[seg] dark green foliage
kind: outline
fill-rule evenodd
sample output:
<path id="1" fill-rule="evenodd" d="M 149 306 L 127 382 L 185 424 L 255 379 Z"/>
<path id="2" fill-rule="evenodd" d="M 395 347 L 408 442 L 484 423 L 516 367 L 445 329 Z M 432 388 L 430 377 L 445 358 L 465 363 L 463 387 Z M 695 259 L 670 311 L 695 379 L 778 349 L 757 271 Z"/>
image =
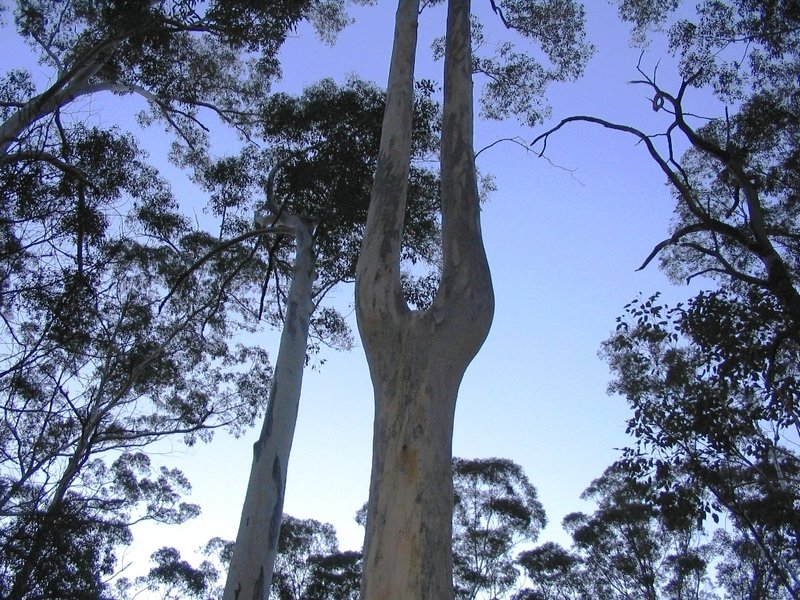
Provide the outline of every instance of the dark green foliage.
<path id="1" fill-rule="evenodd" d="M 660 511 L 652 502 L 650 487 L 631 478 L 618 464 L 610 468 L 587 488 L 582 497 L 596 501 L 599 508 L 591 515 L 573 513 L 565 517 L 564 526 L 572 534 L 574 550 L 581 559 L 587 576 L 588 589 L 595 597 L 614 598 L 636 597 L 654 600 L 661 598 L 699 599 L 708 597 L 704 591 L 710 548 L 699 543 L 702 531 L 691 519 L 674 519 Z"/>
<path id="2" fill-rule="evenodd" d="M 112 128 L 91 127 L 79 121 L 68 103 L 96 92 L 138 93 L 148 98 L 156 115 L 181 137 L 195 160 L 202 158 L 204 131 L 196 117 L 200 107 L 211 107 L 224 121 L 246 129 L 248 103 L 261 96 L 276 70 L 273 53 L 296 21 L 319 3 L 224 3 L 150 2 L 16 2 L 16 28 L 54 73 L 52 86 L 38 93 L 29 74 L 16 69 L 3 76 L 0 151 L 0 337 L 4 351 L 0 355 L 0 529 L 0 596 L 18 598 L 103 596 L 119 547 L 130 541 L 129 525 L 142 519 L 178 524 L 197 514 L 197 507 L 181 501 L 190 486 L 179 471 L 152 466 L 139 449 L 170 435 L 191 444 L 222 428 L 237 434 L 254 423 L 267 397 L 271 368 L 262 349 L 231 344 L 233 333 L 255 329 L 264 259 L 248 247 L 234 247 L 197 266 L 196 261 L 218 245 L 219 234 L 192 228 L 159 172 L 149 166 L 134 137 Z M 233 53 L 243 48 L 260 51 L 261 59 L 245 65 Z M 247 36 L 242 38 L 241 19 L 248 19 Z"/>
<path id="3" fill-rule="evenodd" d="M 41 513 L 29 512 L 14 521 L 13 526 L 3 531 L 0 554 L 0 593 L 4 598 L 19 597 L 23 593 L 25 598 L 47 600 L 60 598 L 93 599 L 110 597 L 104 581 L 116 571 L 116 547 L 130 542 L 130 535 L 124 522 L 96 521 L 86 514 L 83 499 L 67 497 L 64 502 Z M 29 582 L 18 581 L 12 586 L 16 573 L 26 571 L 30 578 Z M 30 556 L 35 553 L 37 560 L 30 564 Z"/>
<path id="4" fill-rule="evenodd" d="M 89 127 L 69 104 L 96 93 L 137 94 L 149 102 L 151 112 L 139 116 L 144 125 L 159 119 L 178 139 L 171 157 L 200 173 L 208 166 L 206 130 L 200 118 L 215 117 L 247 135 L 259 116 L 254 104 L 263 100 L 278 69 L 275 53 L 289 32 L 306 17 L 329 39 L 347 21 L 340 0 L 193 2 L 16 1 L 15 24 L 44 66 L 53 68 L 50 87 L 39 91 L 26 71 L 13 70 L 3 75 L 0 93 L 0 333 L 4 351 L 0 356 L 0 553 L 8 567 L 0 570 L 1 595 L 13 598 L 39 597 L 39 566 L 53 542 L 47 525 L 69 506 L 70 525 L 60 528 L 59 548 L 92 537 L 93 568 L 77 553 L 74 565 L 67 554 L 52 563 L 51 580 L 101 595 L 118 547 L 129 540 L 128 525 L 141 519 L 180 524 L 198 511 L 180 499 L 190 488 L 180 472 L 151 466 L 139 449 L 166 436 L 177 436 L 189 444 L 209 439 L 217 428 L 237 434 L 253 424 L 268 395 L 271 371 L 265 351 L 232 343 L 236 332 L 257 330 L 273 257 L 259 242 L 220 247 L 220 237 L 252 230 L 252 203 L 246 220 L 235 213 L 245 200 L 234 193 L 245 185 L 225 163 L 213 177 L 219 193 L 210 199 L 211 215 L 220 219 L 218 233 L 195 228 L 183 214 L 166 181 L 147 162 L 134 137 L 112 128 Z M 167 552 L 156 557 L 161 569 L 152 575 L 167 587 L 172 573 L 196 591 L 177 557 Z M 318 335 L 348 341 L 340 318 L 323 311 L 315 322 Z M 50 598 L 61 597 L 48 582 Z"/>
<path id="5" fill-rule="evenodd" d="M 723 291 L 701 294 L 684 306 L 672 308 L 659 304 L 656 297 L 628 305 L 628 318 L 620 319 L 617 334 L 604 344 L 604 351 L 617 378 L 610 389 L 626 396 L 634 412 L 627 426 L 638 444 L 626 451 L 625 463 L 632 473 L 651 479 L 660 491 L 653 502 L 671 515 L 702 521 L 705 515 L 718 522 L 722 513 L 735 525 L 739 547 L 757 548 L 769 569 L 769 576 L 791 589 L 799 558 L 796 543 L 800 530 L 796 506 L 800 498 L 797 475 L 800 471 L 800 458 L 791 439 L 798 425 L 795 408 L 798 356 L 797 340 L 786 334 L 785 314 L 777 301 L 754 288 L 745 296 Z"/>
<path id="6" fill-rule="evenodd" d="M 497 3 L 504 16 L 508 26 L 527 38 L 534 40 L 550 61 L 551 67 L 548 77 L 551 81 L 574 80 L 581 75 L 586 62 L 593 52 L 593 47 L 585 42 L 585 11 L 583 6 L 570 0 L 541 0 L 534 2 L 527 0 L 502 0 Z"/>
<path id="7" fill-rule="evenodd" d="M 222 589 L 218 584 L 223 577 L 231 559 L 233 543 L 219 538 L 213 538 L 200 550 L 204 558 L 197 568 L 183 559 L 179 551 L 170 547 L 163 547 L 154 552 L 151 556 L 152 567 L 146 575 L 138 576 L 132 581 L 123 576 L 114 581 L 115 598 L 134 598 L 143 593 L 170 600 L 183 600 L 190 598 L 201 600 L 208 600 L 221 597 Z"/>
<path id="8" fill-rule="evenodd" d="M 575 555 L 553 542 L 548 542 L 532 549 L 524 551 L 517 557 L 517 563 L 524 571 L 530 582 L 530 587 L 524 588 L 513 595 L 513 600 L 568 600 L 579 597 L 585 585 L 584 575 L 580 570 L 581 560 Z"/>
<path id="9" fill-rule="evenodd" d="M 276 195 L 287 211 L 316 221 L 318 225 L 315 235 L 319 269 L 327 281 L 353 278 L 375 172 L 386 93 L 373 85 L 353 77 L 341 86 L 328 79 L 307 88 L 299 98 L 277 93 L 266 102 L 263 113 L 264 135 L 271 145 L 276 160 L 292 157 L 282 169 L 276 182 Z M 404 259 L 414 261 L 431 257 L 438 238 L 438 176 L 430 170 L 414 166 L 411 172 L 404 245 Z M 415 106 L 412 159 L 418 161 L 434 156 L 438 149 L 439 108 L 422 85 L 419 89 Z"/>
<path id="10" fill-rule="evenodd" d="M 17 0 L 14 13 L 17 31 L 27 41 L 41 63 L 53 70 L 52 82 L 46 89 L 37 91 L 28 72 L 13 70 L 3 76 L 0 109 L 0 163 L 58 158 L 64 168 L 69 168 L 69 157 L 50 151 L 49 141 L 64 135 L 62 110 L 76 101 L 100 93 L 139 96 L 148 102 L 149 110 L 137 114 L 142 125 L 159 122 L 176 137 L 171 157 L 182 164 L 196 168 L 207 160 L 208 129 L 203 120 L 222 121 L 246 136 L 258 121 L 257 105 L 268 93 L 272 80 L 281 72 L 275 55 L 287 36 L 303 18 L 312 21 L 320 36 L 331 41 L 348 22 L 345 0 L 238 0 L 214 2 L 137 0 L 89 2 L 85 1 Z M 136 105 L 119 103 L 122 112 Z"/>
<path id="11" fill-rule="evenodd" d="M 336 552 L 328 555 L 316 556 L 312 558 L 313 566 L 312 579 L 308 589 L 306 600 L 358 600 L 362 569 L 362 556 L 360 552 L 350 551 L 344 552 Z"/>
<path id="12" fill-rule="evenodd" d="M 517 561 L 528 577 L 529 586 L 514 596 L 514 600 L 575 600 L 587 598 L 619 599 L 638 598 L 649 600 L 671 599 L 678 600 L 714 600 L 707 574 L 716 550 L 712 545 L 702 543 L 702 529 L 690 518 L 677 519 L 653 503 L 652 496 L 658 491 L 648 484 L 630 478 L 622 464 L 615 464 L 588 487 L 582 498 L 595 501 L 597 508 L 593 514 L 573 513 L 565 517 L 563 524 L 574 540 L 570 551 L 551 542 L 521 553 Z"/>
<path id="13" fill-rule="evenodd" d="M 268 210 L 267 197 L 275 212 L 295 215 L 315 223 L 314 235 L 317 275 L 314 292 L 317 301 L 338 282 L 353 280 L 375 172 L 386 92 L 369 83 L 352 77 L 343 86 L 327 79 L 307 88 L 302 95 L 275 94 L 263 102 L 261 133 L 270 146 L 264 153 L 249 147 L 238 156 L 222 158 L 205 166 L 201 181 L 210 194 L 212 210 L 222 219 L 224 235 L 233 237 L 251 230 L 253 204 L 260 213 Z M 439 177 L 433 170 L 415 165 L 411 172 L 402 258 L 410 266 L 420 262 L 434 271 L 423 276 L 428 289 L 438 284 L 438 274 L 435 270 L 439 231 Z M 438 151 L 439 106 L 430 98 L 432 89 L 420 84 L 415 107 L 415 125 L 413 139 L 413 160 L 418 164 Z M 320 309 L 312 320 L 312 350 L 322 341 L 342 347 L 350 346 L 350 335 L 340 315 L 331 309 Z M 277 286 L 282 290 L 291 273 L 290 241 L 285 237 L 269 243 Z M 409 277 L 411 295 L 416 293 L 415 277 Z"/>
<path id="14" fill-rule="evenodd" d="M 510 460 L 496 458 L 471 460 L 454 458 L 453 465 L 455 499 L 453 521 L 454 580 L 457 598 L 473 599 L 483 592 L 493 597 L 503 594 L 513 586 L 518 577 L 513 554 L 521 543 L 535 541 L 546 520 L 544 509 L 538 500 L 535 487 L 530 483 L 520 466 Z"/>
<path id="15" fill-rule="evenodd" d="M 161 548 L 154 553 L 151 558 L 156 565 L 149 572 L 148 577 L 157 585 L 173 588 L 180 587 L 188 597 L 200 597 L 206 588 L 206 578 L 203 572 L 194 568 L 187 562 L 181 559 L 179 552 L 173 548 Z"/>
<path id="16" fill-rule="evenodd" d="M 651 0 L 617 0 L 621 17 L 635 26 L 635 40 L 643 44 L 652 32 L 667 30 L 670 51 L 680 58 L 682 74 L 687 78 L 702 69 L 703 73 L 697 83 L 711 85 L 716 92 L 726 99 L 740 99 L 747 96 L 751 87 L 757 93 L 775 85 L 795 87 L 799 46 L 797 24 L 800 19 L 800 11 L 793 0 L 772 0 L 761 2 L 749 0 L 704 0 L 690 6 L 677 0 L 659 2 Z"/>
<path id="17" fill-rule="evenodd" d="M 723 530 L 719 530 L 715 533 L 714 540 L 723 558 L 716 567 L 718 584 L 725 590 L 727 598 L 738 600 L 767 600 L 791 598 L 764 553 L 747 537 L 733 535 Z"/>
<path id="18" fill-rule="evenodd" d="M 621 16 L 634 24 L 634 40 L 643 44 L 660 31 L 667 31 L 668 50 L 676 56 L 683 81 L 675 91 L 666 89 L 639 64 L 640 84 L 651 92 L 650 107 L 665 119 L 663 133 L 656 135 L 594 117 L 572 117 L 561 122 L 588 121 L 635 136 L 667 177 L 677 202 L 671 235 L 656 246 L 643 267 L 659 256 L 662 268 L 676 280 L 704 279 L 715 287 L 674 308 L 661 305 L 656 297 L 633 302 L 603 350 L 616 378 L 610 389 L 625 396 L 634 412 L 627 426 L 637 443 L 626 451 L 624 463 L 631 474 L 659 491 L 648 501 L 666 523 L 725 519 L 734 527 L 724 563 L 728 573 L 744 573 L 747 564 L 769 566 L 761 581 L 779 582 L 782 594 L 800 598 L 797 557 L 798 456 L 796 450 L 800 297 L 798 290 L 797 167 L 800 110 L 797 73 L 800 44 L 800 11 L 794 1 L 709 0 L 695 3 L 618 0 Z M 689 106 L 693 87 L 706 88 L 727 106 L 716 114 Z M 730 574 L 726 587 L 742 590 L 744 580 Z M 681 158 L 675 154 L 680 146 L 689 148 Z"/>
<path id="19" fill-rule="evenodd" d="M 361 573 L 361 554 L 357 552 L 339 552 L 335 530 L 330 524 L 322 523 L 312 519 L 301 520 L 284 514 L 278 545 L 278 551 L 272 585 L 272 595 L 279 600 L 354 600 L 358 598 Z"/>

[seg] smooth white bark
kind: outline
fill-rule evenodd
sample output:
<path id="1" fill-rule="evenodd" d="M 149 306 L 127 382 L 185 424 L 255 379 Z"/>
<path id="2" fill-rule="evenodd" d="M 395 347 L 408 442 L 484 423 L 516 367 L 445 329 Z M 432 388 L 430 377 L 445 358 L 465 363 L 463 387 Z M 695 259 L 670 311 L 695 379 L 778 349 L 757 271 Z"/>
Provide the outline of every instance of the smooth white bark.
<path id="1" fill-rule="evenodd" d="M 277 224 L 290 226 L 295 232 L 296 246 L 292 280 L 288 295 L 286 312 L 266 415 L 259 439 L 254 445 L 252 466 L 233 555 L 226 582 L 223 600 L 268 600 L 283 509 L 287 468 L 297 418 L 307 346 L 310 319 L 314 309 L 312 287 L 315 277 L 315 257 L 311 226 L 298 217 L 283 215 Z"/>
<path id="2" fill-rule="evenodd" d="M 106 62 L 103 57 L 114 50 L 121 40 L 117 39 L 108 41 L 95 47 L 84 55 L 81 60 L 64 73 L 60 74 L 59 79 L 43 93 L 31 99 L 11 114 L 4 122 L 0 123 L 0 158 L 6 155 L 13 144 L 23 133 L 28 128 L 41 119 L 73 101 L 79 97 L 93 92 L 89 83 L 92 77 L 97 74 Z"/>
<path id="3" fill-rule="evenodd" d="M 411 117 L 413 110 L 413 70 L 419 0 L 400 0 L 378 165 L 357 275 L 356 304 L 359 329 L 368 359 L 375 397 L 373 460 L 364 555 L 362 600 L 453 598 L 451 532 L 453 498 L 451 466 L 453 421 L 457 394 L 464 372 L 487 336 L 493 312 L 491 280 L 481 238 L 472 135 L 472 98 L 468 0 L 449 0 L 445 66 L 445 99 L 442 140 L 443 275 L 433 306 L 425 312 L 409 310 L 402 294 L 399 278 L 399 258 L 410 156 Z"/>

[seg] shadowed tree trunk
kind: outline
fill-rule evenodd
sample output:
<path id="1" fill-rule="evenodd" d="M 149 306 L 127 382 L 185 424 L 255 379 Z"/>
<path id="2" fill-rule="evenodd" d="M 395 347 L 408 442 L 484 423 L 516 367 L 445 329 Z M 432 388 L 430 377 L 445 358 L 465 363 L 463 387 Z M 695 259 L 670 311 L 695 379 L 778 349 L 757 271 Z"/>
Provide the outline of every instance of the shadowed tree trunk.
<path id="1" fill-rule="evenodd" d="M 410 311 L 404 299 L 400 282 L 400 249 L 409 170 L 414 66 L 419 0 L 399 0 L 381 147 L 368 219 L 357 271 L 356 302 L 359 331 L 365 348 L 374 389 L 375 409 L 373 456 L 364 557 L 362 600 L 397 598 L 442 600 L 453 597 L 452 562 L 452 436 L 456 397 L 464 372 L 487 336 L 493 313 L 493 296 L 490 275 L 482 243 L 474 159 L 471 66 L 469 39 L 469 0 L 449 0 L 445 64 L 445 91 L 441 157 L 443 270 L 440 286 L 431 308 L 425 311 Z"/>

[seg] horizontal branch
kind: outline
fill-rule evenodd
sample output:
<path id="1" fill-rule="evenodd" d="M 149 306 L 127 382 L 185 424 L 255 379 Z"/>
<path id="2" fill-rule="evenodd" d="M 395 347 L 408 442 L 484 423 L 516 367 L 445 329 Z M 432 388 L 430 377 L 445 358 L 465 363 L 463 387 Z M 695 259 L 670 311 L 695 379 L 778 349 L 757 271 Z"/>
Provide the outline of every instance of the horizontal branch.
<path id="1" fill-rule="evenodd" d="M 20 161 L 41 161 L 46 162 L 57 168 L 66 174 L 71 176 L 92 188 L 96 187 L 89 179 L 85 172 L 81 169 L 64 161 L 52 154 L 40 151 L 22 151 L 9 154 L 0 155 L 0 164 L 14 163 Z"/>

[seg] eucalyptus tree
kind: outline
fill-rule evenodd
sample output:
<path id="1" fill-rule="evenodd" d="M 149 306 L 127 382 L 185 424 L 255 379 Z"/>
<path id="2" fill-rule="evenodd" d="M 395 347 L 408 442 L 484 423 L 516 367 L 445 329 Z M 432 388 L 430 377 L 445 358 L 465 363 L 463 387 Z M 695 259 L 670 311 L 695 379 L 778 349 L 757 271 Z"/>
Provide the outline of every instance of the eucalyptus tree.
<path id="1" fill-rule="evenodd" d="M 769 559 L 753 541 L 751 537 L 744 535 L 737 531 L 730 532 L 719 528 L 714 535 L 714 541 L 720 559 L 716 567 L 717 581 L 720 588 L 724 590 L 728 598 L 734 599 L 763 600 L 783 600 L 791 597 L 787 592 L 780 576 L 771 565 Z"/>
<path id="2" fill-rule="evenodd" d="M 453 458 L 454 501 L 453 531 L 454 574 L 456 597 L 471 600 L 480 597 L 493 598 L 502 597 L 516 584 L 518 577 L 514 554 L 521 544 L 534 542 L 546 521 L 545 511 L 538 499 L 536 489 L 530 482 L 521 467 L 509 459 L 469 459 Z"/>
<path id="3" fill-rule="evenodd" d="M 440 287 L 430 309 L 413 313 L 407 308 L 400 281 L 400 259 L 411 146 L 414 60 L 419 2 L 402 0 L 398 7 L 380 151 L 367 224 L 357 268 L 356 301 L 359 331 L 366 351 L 375 393 L 375 425 L 372 476 L 367 515 L 362 598 L 453 598 L 451 542 L 452 489 L 451 460 L 452 421 L 458 385 L 466 367 L 486 337 L 494 308 L 491 282 L 480 233 L 479 212 L 472 143 L 472 109 L 469 42 L 469 3 L 449 2 L 445 68 L 446 72 L 441 154 L 443 262 Z"/>
<path id="4" fill-rule="evenodd" d="M 610 467 L 584 491 L 582 498 L 596 501 L 597 507 L 593 514 L 573 513 L 565 516 L 563 524 L 573 537 L 573 552 L 579 559 L 583 571 L 581 578 L 588 596 L 607 598 L 641 598 L 651 600 L 670 598 L 685 600 L 711 600 L 716 597 L 711 591 L 709 569 L 714 553 L 711 544 L 703 543 L 703 530 L 691 514 L 659 509 L 649 502 L 652 488 L 632 478 L 620 463 Z"/>
<path id="5" fill-rule="evenodd" d="M 280 0 L 266 4 L 251 0 L 199 2 L 195 0 L 161 0 L 97 1 L 17 0 L 14 4 L 14 21 L 18 32 L 35 51 L 41 63 L 54 71 L 51 80 L 41 90 L 31 71 L 15 69 L 3 76 L 0 133 L 0 156 L 5 160 L 51 160 L 51 154 L 44 144 L 66 106 L 93 95 L 140 95 L 150 104 L 150 113 L 140 115 L 145 122 L 161 121 L 181 137 L 190 151 L 201 151 L 206 129 L 197 114 L 205 108 L 232 126 L 244 128 L 252 124 L 254 104 L 268 92 L 271 80 L 281 72 L 276 55 L 287 34 L 303 19 L 311 19 L 320 35 L 329 39 L 348 22 L 343 0 Z M 250 53 L 252 60 L 241 59 L 242 52 Z"/>
<path id="6" fill-rule="evenodd" d="M 776 356 L 775 341 L 785 331 L 778 302 L 753 293 L 743 300 L 720 291 L 701 294 L 684 305 L 670 307 L 654 298 L 632 301 L 616 332 L 603 346 L 615 379 L 610 388 L 626 397 L 634 411 L 627 428 L 637 443 L 625 451 L 624 462 L 632 474 L 653 480 L 661 491 L 652 501 L 667 510 L 719 521 L 721 516 L 732 526 L 733 548 L 745 549 L 739 555 L 747 571 L 768 566 L 767 580 L 782 582 L 782 593 L 794 598 L 797 593 L 795 579 L 800 558 L 795 543 L 800 530 L 796 507 L 800 493 L 798 477 L 800 463 L 794 444 L 785 430 L 795 424 L 782 396 L 794 376 L 798 353 L 790 354 L 787 343 Z M 765 377 L 773 377 L 774 387 L 766 385 Z M 748 557 L 755 550 L 759 556 L 758 561 Z M 726 552 L 730 563 L 738 554 Z"/>
<path id="7" fill-rule="evenodd" d="M 151 567 L 147 573 L 131 579 L 124 576 L 115 578 L 113 588 L 113 598 L 121 600 L 138 597 L 145 594 L 167 600 L 184 600 L 189 599 L 206 600 L 220 597 L 222 590 L 219 584 L 230 560 L 233 543 L 219 538 L 213 538 L 200 549 L 203 559 L 197 567 L 184 560 L 179 551 L 171 547 L 162 547 L 151 554 Z"/>
<path id="8" fill-rule="evenodd" d="M 360 552 L 339 552 L 335 529 L 329 523 L 321 523 L 313 519 L 297 519 L 285 514 L 279 540 L 279 552 L 275 567 L 275 576 L 272 583 L 272 597 L 281 600 L 355 600 L 358 596 L 358 587 L 360 571 Z"/>
<path id="9" fill-rule="evenodd" d="M 375 412 L 372 471 L 367 518 L 362 597 L 368 600 L 376 598 L 453 598 L 451 441 L 456 398 L 463 373 L 487 336 L 494 308 L 491 280 L 481 238 L 473 146 L 472 69 L 469 2 L 462 0 L 448 1 L 447 33 L 445 37 L 444 94 L 441 153 L 442 258 L 441 279 L 431 306 L 425 310 L 410 310 L 403 293 L 400 265 L 412 129 L 414 64 L 420 3 L 415 0 L 400 0 L 398 7 L 380 152 L 356 278 L 356 314 L 374 388 Z M 548 42 L 564 32 L 551 29 L 539 31 L 551 2 L 527 3 L 492 3 L 500 11 L 531 17 L 521 23 L 522 31 L 540 39 L 543 49 L 554 58 L 558 54 Z M 551 12 L 566 17 L 568 10 Z"/>
<path id="10" fill-rule="evenodd" d="M 262 275 L 269 270 L 268 253 L 237 246 L 218 253 L 220 235 L 192 227 L 166 182 L 148 162 L 135 137 L 112 127 L 89 126 L 75 107 L 79 101 L 103 93 L 121 113 L 127 106 L 119 96 L 136 93 L 150 101 L 151 112 L 140 116 L 145 125 L 159 119 L 181 140 L 174 156 L 187 164 L 205 165 L 205 131 L 199 113 L 205 109 L 246 134 L 255 114 L 253 108 L 278 72 L 275 51 L 300 18 L 312 18 L 325 27 L 342 24 L 341 2 L 120 2 L 19 2 L 15 3 L 14 23 L 41 63 L 54 72 L 43 88 L 31 73 L 19 68 L 4 74 L 0 94 L 0 164 L 2 251 L 0 384 L 3 418 L 0 428 L 0 595 L 11 598 L 58 597 L 68 593 L 103 594 L 118 548 L 130 540 L 130 524 L 145 520 L 180 524 L 199 510 L 181 499 L 190 486 L 179 470 L 155 467 L 142 448 L 169 435 L 190 443 L 210 439 L 215 428 L 239 433 L 255 421 L 268 393 L 271 369 L 264 351 L 230 342 L 233 332 L 257 328 Z M 224 207 L 211 205 L 211 211 L 227 232 Z"/>
<path id="11" fill-rule="evenodd" d="M 320 304 L 333 285 L 354 278 L 357 247 L 364 227 L 385 102 L 384 93 L 376 87 L 354 78 L 341 87 L 328 79 L 309 88 L 298 98 L 279 93 L 264 103 L 261 134 L 271 144 L 266 157 L 247 152 L 242 157 L 210 170 L 209 183 L 222 183 L 221 195 L 234 207 L 236 197 L 248 209 L 252 205 L 250 185 L 260 165 L 273 161 L 273 168 L 262 180 L 266 202 L 256 216 L 258 228 L 239 237 L 275 233 L 293 236 L 294 257 L 288 274 L 279 265 L 289 247 L 279 238 L 272 244 L 278 294 L 289 279 L 289 291 L 279 304 L 285 307 L 280 345 L 262 431 L 254 447 L 253 463 L 224 597 L 267 597 L 274 562 L 278 552 L 287 467 L 300 401 L 303 372 L 309 350 L 309 329 L 330 340 L 349 344 L 349 333 L 342 317 L 334 310 Z M 439 229 L 437 218 L 438 196 L 436 172 L 416 166 L 412 172 L 405 259 L 413 262 L 431 260 Z M 428 90 L 419 92 L 414 103 L 417 126 L 412 137 L 414 159 L 423 159 L 436 150 L 439 111 Z M 228 167 L 245 169 L 237 179 L 244 187 L 232 194 Z"/>
<path id="12" fill-rule="evenodd" d="M 279 543 L 279 553 L 275 568 L 275 576 L 272 582 L 272 596 L 278 600 L 299 600 L 307 596 L 307 590 L 312 579 L 313 557 L 327 555 L 338 551 L 338 542 L 334 527 L 328 523 L 322 523 L 313 519 L 298 519 L 288 515 L 283 515 Z"/>
<path id="13" fill-rule="evenodd" d="M 640 64 L 638 83 L 652 94 L 646 107 L 664 118 L 662 130 L 652 133 L 594 116 L 575 116 L 561 122 L 555 129 L 574 122 L 588 122 L 635 137 L 667 179 L 676 201 L 675 218 L 669 236 L 656 245 L 641 267 L 659 257 L 662 269 L 678 282 L 702 277 L 711 288 L 679 306 L 669 307 L 653 298 L 637 300 L 603 349 L 617 378 L 611 388 L 625 395 L 635 412 L 628 425 L 638 442 L 628 453 L 629 467 L 658 480 L 668 498 L 692 498 L 694 510 L 714 516 L 727 515 L 739 534 L 759 552 L 790 597 L 800 597 L 797 554 L 788 540 L 797 539 L 797 473 L 800 462 L 795 443 L 799 422 L 796 407 L 800 334 L 800 293 L 797 166 L 800 114 L 798 72 L 800 45 L 800 15 L 792 2 L 705 1 L 697 3 L 620 0 L 620 15 L 635 26 L 635 38 L 643 42 L 666 30 L 668 49 L 676 58 L 681 82 L 675 90 L 666 89 L 656 70 L 649 74 Z M 717 101 L 699 108 L 695 99 L 702 91 Z"/>
<path id="14" fill-rule="evenodd" d="M 584 491 L 582 498 L 597 503 L 593 514 L 571 513 L 564 518 L 563 526 L 572 536 L 572 548 L 566 549 L 551 542 L 522 552 L 516 560 L 528 578 L 529 584 L 513 596 L 514 600 L 575 600 L 585 598 L 623 599 L 634 598 L 649 599 L 712 600 L 716 598 L 710 577 L 712 564 L 720 557 L 716 545 L 708 542 L 700 523 L 690 514 L 654 506 L 650 498 L 658 489 L 632 477 L 621 462 L 609 468 Z"/>
<path id="15" fill-rule="evenodd" d="M 73 147 L 72 161 L 92 184 L 82 189 L 58 170 L 40 165 L 35 177 L 10 167 L 3 171 L 4 224 L 2 310 L 2 422 L 0 468 L 0 551 L 3 555 L 3 597 L 36 597 L 45 581 L 71 585 L 46 557 L 58 549 L 77 544 L 108 556 L 92 565 L 102 574 L 114 566 L 112 549 L 130 538 L 129 525 L 144 519 L 179 523 L 197 513 L 197 507 L 180 502 L 190 485 L 178 470 L 155 468 L 141 448 L 170 435 L 187 441 L 208 440 L 215 429 L 225 428 L 236 434 L 251 424 L 263 405 L 271 370 L 264 351 L 227 342 L 231 331 L 252 328 L 246 301 L 257 289 L 259 264 L 240 251 L 217 257 L 189 278 L 194 290 L 174 294 L 171 301 L 159 309 L 160 301 L 191 263 L 216 243 L 216 236 L 192 229 L 178 210 L 168 187 L 143 161 L 132 140 L 107 131 L 87 130 Z M 107 543 L 79 541 L 91 533 L 108 532 Z M 102 578 L 77 570 L 100 586 Z M 57 551 L 64 562 L 72 555 Z"/>
<path id="16" fill-rule="evenodd" d="M 554 542 L 547 542 L 536 547 L 522 552 L 517 559 L 517 564 L 524 573 L 527 580 L 527 585 L 512 596 L 512 600 L 580 600 L 586 597 L 588 592 L 588 586 L 586 574 L 581 568 L 582 562 L 578 556 Z"/>

